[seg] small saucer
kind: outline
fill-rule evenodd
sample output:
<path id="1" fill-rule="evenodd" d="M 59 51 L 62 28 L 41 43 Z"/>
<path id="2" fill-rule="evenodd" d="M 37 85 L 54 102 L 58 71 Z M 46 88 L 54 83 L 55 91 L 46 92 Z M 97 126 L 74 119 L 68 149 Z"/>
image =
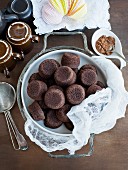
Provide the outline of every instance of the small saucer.
<path id="1" fill-rule="evenodd" d="M 97 51 L 96 46 L 96 42 L 102 35 L 109 36 L 113 36 L 111 37 L 115 38 L 115 51 L 116 51 L 123 56 L 124 56 L 123 52 L 122 51 L 122 47 L 121 43 L 119 39 L 113 32 L 103 28 L 102 28 L 98 30 L 94 32 L 94 33 L 91 40 L 92 47 L 96 54 L 97 54 L 103 57 L 108 58 L 115 58 L 119 59 L 122 64 L 122 68 L 123 67 L 127 64 L 123 61 L 124 60 L 120 58 L 114 53 L 110 54 L 112 55 L 107 55 L 101 54 L 101 53 Z"/>

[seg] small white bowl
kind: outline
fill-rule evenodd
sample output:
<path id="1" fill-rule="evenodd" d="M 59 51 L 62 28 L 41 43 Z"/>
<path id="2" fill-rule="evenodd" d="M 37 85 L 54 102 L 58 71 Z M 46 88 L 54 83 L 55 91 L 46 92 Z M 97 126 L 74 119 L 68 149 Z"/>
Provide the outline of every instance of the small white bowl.
<path id="1" fill-rule="evenodd" d="M 96 42 L 102 35 L 109 36 L 113 36 L 111 37 L 115 38 L 115 51 L 119 53 L 120 54 L 125 58 L 123 53 L 122 51 L 122 47 L 121 43 L 119 39 L 113 32 L 103 28 L 100 29 L 96 31 L 95 32 L 92 37 L 91 44 L 92 42 L 93 51 L 94 49 L 95 53 L 106 58 L 116 58 L 120 60 L 121 64 L 121 68 L 123 68 L 126 64 L 126 62 L 117 55 L 114 53 L 110 54 L 112 55 L 107 55 L 101 54 L 101 53 L 97 51 L 96 46 Z"/>

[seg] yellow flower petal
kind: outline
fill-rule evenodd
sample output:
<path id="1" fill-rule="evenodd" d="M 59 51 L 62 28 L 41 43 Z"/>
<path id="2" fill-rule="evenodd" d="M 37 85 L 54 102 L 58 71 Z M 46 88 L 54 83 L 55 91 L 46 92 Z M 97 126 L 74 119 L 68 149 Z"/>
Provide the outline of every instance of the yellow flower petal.
<path id="1" fill-rule="evenodd" d="M 57 11 L 63 15 L 64 15 L 64 12 L 62 4 L 60 0 L 50 0 L 50 1 L 52 5 Z"/>
<path id="2" fill-rule="evenodd" d="M 73 10 L 78 2 L 78 0 L 74 0 L 73 2 L 72 0 L 71 6 L 69 10 L 67 15 L 71 15 L 70 14 Z"/>
<path id="3" fill-rule="evenodd" d="M 73 19 L 77 20 L 84 16 L 87 12 L 87 5 L 85 4 L 81 6 L 71 13 L 69 17 Z"/>

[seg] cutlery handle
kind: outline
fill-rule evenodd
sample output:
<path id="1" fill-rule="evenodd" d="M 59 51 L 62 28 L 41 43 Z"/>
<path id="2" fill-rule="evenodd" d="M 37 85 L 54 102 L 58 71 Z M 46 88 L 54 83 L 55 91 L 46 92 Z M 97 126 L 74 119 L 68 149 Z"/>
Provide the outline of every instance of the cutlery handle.
<path id="1" fill-rule="evenodd" d="M 26 150 L 28 147 L 27 143 L 25 139 L 19 132 L 14 122 L 10 113 L 10 111 L 6 111 L 5 114 L 5 116 L 9 132 L 11 138 L 12 144 L 15 150 Z M 17 141 L 19 147 L 17 149 L 16 147 L 13 140 L 12 133 L 13 132 L 14 135 Z M 12 130 L 12 132 L 10 131 Z"/>

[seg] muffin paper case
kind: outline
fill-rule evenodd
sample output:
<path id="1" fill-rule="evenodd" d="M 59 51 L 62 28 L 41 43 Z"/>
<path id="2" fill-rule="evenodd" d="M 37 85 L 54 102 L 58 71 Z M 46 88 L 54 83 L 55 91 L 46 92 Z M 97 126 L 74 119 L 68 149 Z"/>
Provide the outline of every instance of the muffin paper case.
<path id="1" fill-rule="evenodd" d="M 32 121 L 26 114 L 22 105 L 20 91 L 21 86 L 23 77 L 30 64 L 31 63 L 41 55 L 42 55 L 47 46 L 47 42 L 45 42 L 45 38 L 49 36 L 45 34 L 44 43 L 44 48 L 39 54 L 34 57 L 30 63 L 26 66 L 21 75 L 18 82 L 17 91 L 17 98 L 19 107 L 21 112 L 26 119 L 25 126 L 25 131 L 29 138 L 44 150 L 47 152 L 52 152 L 58 150 L 68 149 L 70 155 L 54 155 L 49 153 L 51 157 L 62 158 L 68 158 L 88 156 L 92 155 L 93 149 L 93 142 L 94 134 L 99 134 L 105 131 L 112 129 L 116 124 L 117 119 L 121 118 L 125 116 L 126 107 L 128 103 L 128 92 L 125 90 L 123 77 L 121 72 L 113 62 L 101 56 L 92 56 L 93 61 L 95 61 L 97 65 L 103 72 L 106 78 L 107 84 L 108 87 L 91 95 L 87 98 L 80 104 L 72 107 L 68 114 L 69 119 L 73 122 L 74 128 L 71 135 L 64 135 L 47 132 L 46 130 L 43 130 Z M 78 155 L 74 152 L 80 149 L 88 143 L 88 140 L 90 145 L 90 151 L 86 154 L 82 154 Z M 52 34 L 52 35 L 57 34 L 57 32 Z M 88 49 L 86 45 L 85 50 Z M 62 34 L 68 34 L 66 33 L 59 33 Z M 86 44 L 85 38 L 84 43 Z"/>
<path id="2" fill-rule="evenodd" d="M 33 17 L 35 18 L 34 23 L 35 26 L 37 27 L 35 31 L 36 31 L 36 33 L 41 35 L 46 33 L 51 32 L 54 30 L 58 30 L 62 28 L 66 28 L 67 30 L 72 31 L 70 30 L 82 29 L 85 27 L 87 27 L 89 29 L 98 28 L 96 27 L 102 28 L 111 29 L 111 27 L 109 21 L 108 21 L 110 18 L 109 10 L 108 12 L 110 6 L 108 0 L 92 0 L 94 1 L 86 0 L 81 0 L 84 1 L 87 5 L 87 11 L 85 10 L 86 15 L 82 18 L 75 20 L 69 17 L 61 16 L 62 14 L 58 15 L 57 11 L 53 11 L 53 9 L 50 9 L 52 14 L 47 18 L 48 16 L 45 17 L 45 19 L 43 19 L 42 14 L 42 9 L 45 4 L 49 2 L 49 0 L 31 0 L 33 5 Z M 45 20 L 46 20 L 53 24 L 47 24 Z M 53 12 L 55 14 L 52 16 Z M 80 14 L 79 14 L 80 16 L 82 15 Z M 78 15 L 77 18 L 79 18 Z M 61 9 L 60 7 L 59 9 Z"/>

